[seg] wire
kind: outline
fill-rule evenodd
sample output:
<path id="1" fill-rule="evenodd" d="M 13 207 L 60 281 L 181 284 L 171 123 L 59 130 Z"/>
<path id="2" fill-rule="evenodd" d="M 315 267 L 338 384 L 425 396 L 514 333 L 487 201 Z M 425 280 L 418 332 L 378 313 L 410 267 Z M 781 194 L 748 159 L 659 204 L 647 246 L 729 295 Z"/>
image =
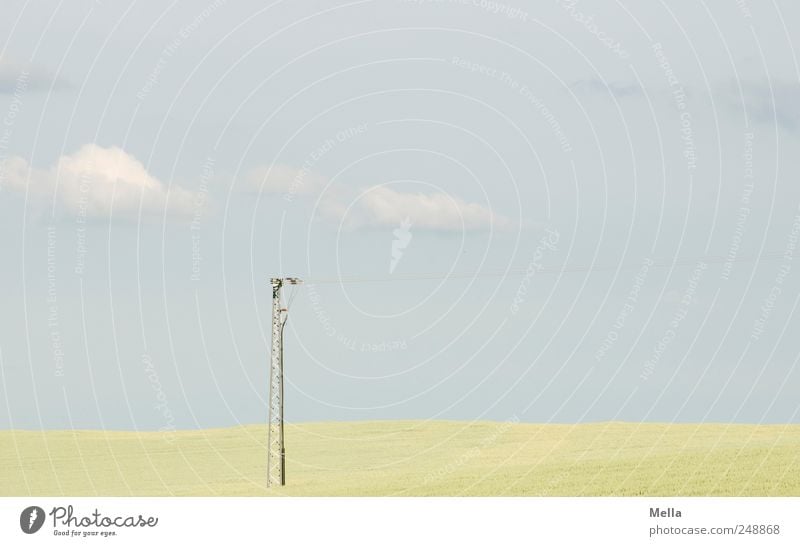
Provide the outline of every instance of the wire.
<path id="1" fill-rule="evenodd" d="M 459 273 L 447 275 L 437 274 L 414 275 L 381 277 L 369 277 L 347 276 L 336 278 L 308 278 L 304 281 L 308 284 L 344 284 L 409 281 L 444 280 L 465 280 L 525 275 L 529 273 L 530 267 L 525 268 L 513 268 L 506 271 L 490 271 L 471 273 Z M 744 256 L 731 259 L 727 256 L 708 256 L 692 258 L 684 258 L 672 260 L 656 260 L 649 266 L 659 268 L 672 267 L 691 266 L 700 262 L 711 263 L 731 263 L 772 261 L 783 258 L 783 252 L 772 252 L 756 256 Z M 534 274 L 554 274 L 600 272 L 637 269 L 641 268 L 642 264 L 608 265 L 562 264 L 562 265 L 537 268 Z"/>
<path id="2" fill-rule="evenodd" d="M 287 314 L 291 307 L 299 291 L 297 288 L 298 285 L 291 285 L 295 287 L 291 290 L 286 306 Z"/>

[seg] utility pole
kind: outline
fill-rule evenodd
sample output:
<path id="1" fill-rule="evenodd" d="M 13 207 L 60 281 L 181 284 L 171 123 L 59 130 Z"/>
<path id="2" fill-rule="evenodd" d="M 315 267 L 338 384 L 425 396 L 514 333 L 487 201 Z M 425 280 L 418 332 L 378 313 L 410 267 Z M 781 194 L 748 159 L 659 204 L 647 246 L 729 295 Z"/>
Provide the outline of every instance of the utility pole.
<path id="1" fill-rule="evenodd" d="M 272 278 L 271 283 L 273 296 L 272 307 L 272 337 L 270 371 L 268 446 L 267 477 L 267 487 L 285 486 L 284 405 L 284 372 L 283 349 L 283 333 L 288 317 L 288 309 L 282 307 L 281 298 L 281 292 L 284 285 L 297 285 L 302 284 L 302 280 L 295 278 Z"/>

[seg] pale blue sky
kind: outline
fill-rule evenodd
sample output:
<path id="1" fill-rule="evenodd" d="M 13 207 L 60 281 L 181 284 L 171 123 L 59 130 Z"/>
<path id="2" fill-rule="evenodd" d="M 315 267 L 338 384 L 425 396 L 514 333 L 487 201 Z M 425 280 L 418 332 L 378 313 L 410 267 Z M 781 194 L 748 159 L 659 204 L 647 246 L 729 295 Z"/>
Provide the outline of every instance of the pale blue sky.
<path id="1" fill-rule="evenodd" d="M 287 330 L 287 418 L 292 421 L 428 418 L 574 422 L 597 420 L 799 422 L 798 252 L 794 247 L 800 231 L 800 72 L 797 59 L 799 6 L 791 2 L 702 2 L 676 6 L 660 2 L 549 2 L 537 4 L 459 1 L 255 2 L 5 2 L 0 9 L 0 220 L 2 303 L 0 307 L 0 427 L 161 429 L 218 426 L 265 421 L 271 275 L 379 278 L 382 282 L 314 284 L 298 291 Z M 450 280 L 403 280 L 453 273 Z M 513 275 L 463 277 L 512 269 Z"/>

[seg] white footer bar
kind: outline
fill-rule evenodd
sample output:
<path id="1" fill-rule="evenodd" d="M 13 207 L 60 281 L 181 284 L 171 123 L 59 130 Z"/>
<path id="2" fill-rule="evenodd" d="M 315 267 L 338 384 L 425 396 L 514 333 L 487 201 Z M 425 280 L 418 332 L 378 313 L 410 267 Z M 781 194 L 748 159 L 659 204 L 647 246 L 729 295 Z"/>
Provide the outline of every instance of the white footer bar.
<path id="1" fill-rule="evenodd" d="M 0 544 L 49 544 L 170 545 L 194 543 L 234 545 L 243 544 L 408 545 L 445 544 L 497 544 L 508 545 L 559 544 L 668 545 L 673 544 L 800 545 L 799 498 L 364 498 L 0 498 Z"/>

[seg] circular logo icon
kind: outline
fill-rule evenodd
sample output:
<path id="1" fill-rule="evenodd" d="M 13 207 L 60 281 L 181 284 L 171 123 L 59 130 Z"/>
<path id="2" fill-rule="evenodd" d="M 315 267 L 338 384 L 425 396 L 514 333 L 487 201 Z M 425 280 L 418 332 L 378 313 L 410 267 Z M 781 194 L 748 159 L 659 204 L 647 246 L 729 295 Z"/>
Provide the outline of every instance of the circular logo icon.
<path id="1" fill-rule="evenodd" d="M 22 511 L 20 518 L 20 526 L 23 532 L 27 534 L 33 534 L 40 530 L 45 521 L 45 512 L 41 507 L 35 506 L 30 506 Z"/>

